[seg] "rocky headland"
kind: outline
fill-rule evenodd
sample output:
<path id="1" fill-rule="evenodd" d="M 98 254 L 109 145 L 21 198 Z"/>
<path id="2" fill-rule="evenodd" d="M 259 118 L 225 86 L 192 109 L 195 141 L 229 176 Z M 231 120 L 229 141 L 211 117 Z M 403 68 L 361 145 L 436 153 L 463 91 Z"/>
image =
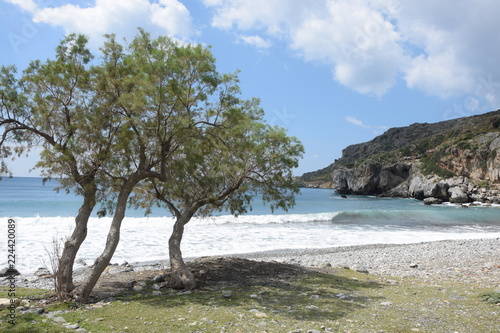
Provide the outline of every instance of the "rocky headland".
<path id="1" fill-rule="evenodd" d="M 430 204 L 449 202 L 461 204 L 475 202 L 500 204 L 500 110 L 480 115 L 450 120 L 432 124 L 418 123 L 406 127 L 392 128 L 371 141 L 349 146 L 343 150 L 342 157 L 326 168 L 313 172 L 304 174 L 300 179 L 304 187 L 334 188 L 341 194 L 375 195 L 392 197 L 415 198 Z"/>

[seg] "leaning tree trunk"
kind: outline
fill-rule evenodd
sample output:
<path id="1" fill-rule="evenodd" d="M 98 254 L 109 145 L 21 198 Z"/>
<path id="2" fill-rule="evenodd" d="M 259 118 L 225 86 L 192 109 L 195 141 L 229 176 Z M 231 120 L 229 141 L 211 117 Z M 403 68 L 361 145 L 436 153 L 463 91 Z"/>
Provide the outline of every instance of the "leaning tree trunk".
<path id="1" fill-rule="evenodd" d="M 66 300 L 70 297 L 71 293 L 75 287 L 73 281 L 73 268 L 76 257 L 81 245 L 84 241 L 87 235 L 87 231 L 88 221 L 96 202 L 95 200 L 97 189 L 93 184 L 88 186 L 88 188 L 84 188 L 84 200 L 75 219 L 75 227 L 72 234 L 65 242 L 64 247 L 58 262 L 57 272 L 53 272 L 56 274 L 56 291 L 60 300 Z"/>
<path id="2" fill-rule="evenodd" d="M 101 275 L 109 264 L 112 257 L 118 245 L 120 238 L 120 232 L 121 224 L 125 216 L 127 202 L 131 192 L 136 182 L 129 182 L 123 186 L 119 194 L 114 214 L 108 235 L 105 248 L 99 257 L 95 260 L 92 268 L 78 287 L 74 290 L 73 294 L 76 300 L 86 302 Z"/>
<path id="3" fill-rule="evenodd" d="M 188 222 L 190 218 L 181 216 L 177 218 L 173 228 L 173 231 L 169 239 L 169 254 L 171 270 L 171 275 L 170 286 L 175 289 L 186 289 L 191 290 L 195 288 L 196 284 L 194 276 L 189 270 L 182 257 L 180 246 L 184 230 L 184 225 Z"/>

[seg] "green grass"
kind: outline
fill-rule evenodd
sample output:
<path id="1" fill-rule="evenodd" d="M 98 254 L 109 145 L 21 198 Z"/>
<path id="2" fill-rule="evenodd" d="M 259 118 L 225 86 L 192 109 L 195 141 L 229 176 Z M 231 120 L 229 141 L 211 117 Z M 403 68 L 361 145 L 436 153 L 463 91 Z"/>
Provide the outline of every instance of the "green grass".
<path id="1" fill-rule="evenodd" d="M 482 297 L 483 301 L 494 304 L 500 304 L 500 292 L 489 292 L 482 295 Z"/>
<path id="2" fill-rule="evenodd" d="M 22 314 L 16 311 L 14 324 L 8 322 L 13 319 L 8 315 L 11 314 L 5 309 L 0 311 L 0 332 L 20 332 L 24 333 L 28 332 L 32 333 L 43 332 L 52 332 L 56 333 L 61 332 L 67 332 L 70 331 L 59 324 L 54 324 L 47 318 L 38 314 L 30 313 Z M 46 290 L 21 288 L 16 288 L 16 297 L 23 300 L 29 301 L 32 303 L 37 303 L 37 301 L 50 297 L 51 293 Z M 0 297 L 4 298 L 8 298 L 8 287 L 0 287 Z"/>
<path id="3" fill-rule="evenodd" d="M 49 306 L 46 311 L 67 310 L 62 315 L 68 323 L 76 323 L 91 332 L 295 332 L 312 330 L 338 332 L 500 332 L 498 325 L 500 310 L 498 304 L 499 293 L 465 284 L 446 282 L 425 282 L 414 279 L 388 279 L 346 270 L 332 270 L 332 274 L 313 273 L 283 281 L 278 287 L 260 286 L 233 288 L 231 298 L 224 297 L 221 290 L 198 290 L 191 293 L 168 292 L 160 296 L 151 296 L 151 289 L 142 294 L 137 293 L 122 295 L 112 302 L 95 304 L 91 307 L 74 306 L 70 303 Z M 13 326 L 5 322 L 0 323 L 0 332 L 73 332 L 60 324 L 54 324 L 47 317 L 31 314 L 17 314 L 17 324 Z M 23 297 L 33 297 L 33 291 L 25 291 Z M 5 310 L 0 312 L 1 320 L 5 320 Z"/>

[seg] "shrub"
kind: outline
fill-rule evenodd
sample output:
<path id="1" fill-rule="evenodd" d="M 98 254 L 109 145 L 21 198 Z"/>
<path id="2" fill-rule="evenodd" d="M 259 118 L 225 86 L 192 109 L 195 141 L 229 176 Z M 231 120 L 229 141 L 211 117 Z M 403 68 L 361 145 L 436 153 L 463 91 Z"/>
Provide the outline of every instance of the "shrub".
<path id="1" fill-rule="evenodd" d="M 482 295 L 482 297 L 483 301 L 494 304 L 500 304 L 500 292 L 489 292 L 491 293 L 486 293 Z"/>
<path id="2" fill-rule="evenodd" d="M 422 162 L 423 162 L 422 171 L 424 175 L 431 175 L 433 174 L 443 178 L 450 178 L 456 175 L 452 172 L 448 170 L 441 168 L 432 158 L 432 156 L 423 159 Z"/>
<path id="3" fill-rule="evenodd" d="M 491 126 L 495 129 L 496 129 L 500 128 L 500 117 L 498 116 L 494 117 L 491 121 Z"/>

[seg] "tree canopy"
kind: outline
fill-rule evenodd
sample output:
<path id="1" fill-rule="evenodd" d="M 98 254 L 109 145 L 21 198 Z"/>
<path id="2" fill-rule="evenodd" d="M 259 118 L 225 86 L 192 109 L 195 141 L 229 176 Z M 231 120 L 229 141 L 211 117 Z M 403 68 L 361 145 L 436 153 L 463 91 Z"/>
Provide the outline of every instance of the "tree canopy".
<path id="1" fill-rule="evenodd" d="M 83 197 L 82 205 L 75 220 L 75 231 L 65 244 L 57 275 L 63 297 L 87 299 L 99 277 L 109 263 L 120 239 L 120 227 L 129 203 L 148 208 L 156 204 L 164 205 L 176 218 L 174 229 L 176 246 L 170 248 L 175 255 L 171 261 L 174 266 L 176 258 L 183 265 L 180 249 L 183 227 L 195 215 L 210 215 L 214 211 L 224 209 L 234 214 L 246 213 L 251 207 L 251 199 L 258 194 L 273 208 L 289 209 L 294 203 L 294 195 L 299 191 L 291 173 L 303 152 L 303 147 L 297 139 L 287 135 L 284 129 L 267 125 L 258 99 L 242 100 L 237 73 L 221 74 L 216 70 L 216 61 L 208 46 L 180 44 L 165 36 L 154 38 L 141 29 L 130 43 L 119 43 L 113 35 L 108 35 L 98 57 L 87 49 L 87 39 L 80 35 L 70 35 L 60 43 L 54 60 L 32 62 L 18 79 L 14 67 L 2 67 L 0 71 L 0 155 L 2 159 L 23 153 L 36 146 L 42 146 L 41 160 L 37 165 L 46 176 L 60 178 L 63 189 L 74 190 Z M 88 218 L 98 203 L 113 217 L 105 248 L 82 283 L 75 287 L 72 281 L 72 268 L 78 249 L 85 238 Z M 192 284 L 189 278 L 181 283 Z"/>

